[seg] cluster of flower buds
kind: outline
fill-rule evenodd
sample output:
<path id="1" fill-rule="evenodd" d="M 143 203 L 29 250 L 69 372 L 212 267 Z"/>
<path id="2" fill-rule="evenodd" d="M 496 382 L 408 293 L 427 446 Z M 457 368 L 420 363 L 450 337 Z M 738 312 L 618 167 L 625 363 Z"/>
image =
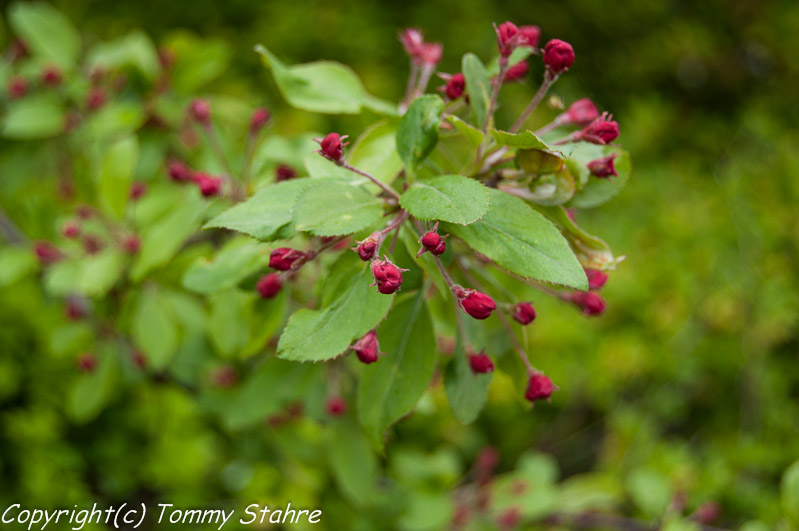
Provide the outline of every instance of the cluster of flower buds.
<path id="1" fill-rule="evenodd" d="M 371 330 L 350 347 L 356 354 L 359 360 L 365 364 L 370 364 L 376 362 L 381 354 L 377 335 L 375 330 Z"/>
<path id="2" fill-rule="evenodd" d="M 446 250 L 446 239 L 449 235 L 441 236 L 437 233 L 438 223 L 437 221 L 432 230 L 425 233 L 419 240 L 422 246 L 416 256 L 419 257 L 425 252 L 429 252 L 437 257 L 442 255 Z"/>
<path id="3" fill-rule="evenodd" d="M 401 287 L 403 279 L 402 272 L 410 271 L 407 269 L 403 269 L 390 262 L 387 258 L 383 260 L 374 260 L 371 264 L 371 270 L 374 278 L 374 282 L 370 286 L 376 285 L 379 293 L 386 294 L 391 294 L 397 291 Z"/>
<path id="4" fill-rule="evenodd" d="M 516 47 L 523 46 L 528 46 L 532 48 L 537 48 L 540 37 L 540 29 L 536 26 L 526 26 L 518 27 L 511 22 L 505 22 L 497 26 L 495 23 L 494 27 L 497 37 L 498 48 L 501 56 L 506 58 L 510 56 Z"/>
<path id="5" fill-rule="evenodd" d="M 279 271 L 287 271 L 292 269 L 299 261 L 308 259 L 306 253 L 298 250 L 284 247 L 273 250 L 270 255 L 269 267 Z"/>
<path id="6" fill-rule="evenodd" d="M 425 42 L 421 31 L 413 28 L 408 28 L 400 34 L 399 39 L 402 44 L 405 51 L 411 59 L 414 64 L 434 67 L 441 59 L 443 51 L 442 45 L 438 43 Z"/>
<path id="7" fill-rule="evenodd" d="M 486 294 L 473 289 L 466 289 L 459 286 L 454 286 L 453 292 L 457 298 L 460 306 L 465 312 L 474 318 L 480 320 L 487 319 L 496 308 L 496 303 L 490 296 Z"/>

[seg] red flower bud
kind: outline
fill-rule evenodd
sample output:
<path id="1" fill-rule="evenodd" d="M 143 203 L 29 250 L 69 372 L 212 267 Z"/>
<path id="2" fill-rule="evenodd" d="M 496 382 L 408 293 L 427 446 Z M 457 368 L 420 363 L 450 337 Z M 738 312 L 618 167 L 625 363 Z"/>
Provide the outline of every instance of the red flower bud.
<path id="1" fill-rule="evenodd" d="M 257 108 L 253 113 L 251 119 L 250 126 L 250 130 L 252 134 L 256 134 L 270 121 L 271 115 L 270 111 L 265 108 Z"/>
<path id="2" fill-rule="evenodd" d="M 510 22 L 505 22 L 497 26 L 495 24 L 495 31 L 497 35 L 497 41 L 500 54 L 506 57 L 510 55 L 518 44 L 520 44 L 520 36 L 518 27 L 514 24 Z"/>
<path id="3" fill-rule="evenodd" d="M 369 364 L 377 361 L 380 354 L 379 344 L 376 332 L 372 330 L 365 335 L 354 344 L 351 347 L 361 362 L 365 364 Z"/>
<path id="4" fill-rule="evenodd" d="M 617 122 L 612 120 L 612 116 L 604 112 L 601 116 L 592 122 L 582 130 L 579 134 L 580 139 L 592 143 L 604 145 L 609 143 L 616 139 L 619 135 L 619 127 Z"/>
<path id="5" fill-rule="evenodd" d="M 330 160 L 338 162 L 342 159 L 344 151 L 344 147 L 349 144 L 341 142 L 348 137 L 346 136 L 341 136 L 337 133 L 330 133 L 323 139 L 314 139 L 320 143 L 321 149 L 319 153 Z"/>
<path id="6" fill-rule="evenodd" d="M 455 100 L 463 95 L 465 88 L 465 76 L 461 73 L 452 74 L 448 79 L 445 78 L 447 82 L 441 89 L 449 100 Z"/>
<path id="7" fill-rule="evenodd" d="M 493 362 L 489 356 L 483 352 L 478 353 L 480 354 L 471 354 L 468 359 L 470 367 L 473 373 L 488 373 L 493 372 L 494 368 Z"/>
<path id="8" fill-rule="evenodd" d="M 210 114 L 210 105 L 207 100 L 199 99 L 194 99 L 189 106 L 189 116 L 197 122 L 203 125 L 209 125 L 211 117 Z"/>
<path id="9" fill-rule="evenodd" d="M 238 374 L 234 367 L 226 365 L 215 370 L 212 375 L 212 382 L 215 387 L 224 388 L 229 388 L 235 385 L 238 381 Z"/>
<path id="10" fill-rule="evenodd" d="M 86 234 L 83 240 L 83 244 L 84 250 L 87 254 L 96 254 L 104 248 L 104 244 L 97 235 L 90 234 Z"/>
<path id="11" fill-rule="evenodd" d="M 147 189 L 147 184 L 142 181 L 136 181 L 132 183 L 130 190 L 130 198 L 135 201 L 139 199 L 146 193 Z"/>
<path id="12" fill-rule="evenodd" d="M 439 63 L 442 57 L 443 51 L 443 46 L 439 43 L 425 43 L 422 47 L 420 58 L 421 63 L 429 67 L 433 67 Z"/>
<path id="13" fill-rule="evenodd" d="M 402 269 L 387 260 L 374 260 L 371 265 L 372 272 L 375 282 L 369 286 L 377 285 L 378 292 L 385 294 L 391 294 L 397 291 L 401 286 L 403 280 L 402 271 L 410 271 L 407 269 Z"/>
<path id="14" fill-rule="evenodd" d="M 49 86 L 54 87 L 59 85 L 62 81 L 62 74 L 60 70 L 57 66 L 50 66 L 42 70 L 41 76 L 41 80 L 43 84 Z"/>
<path id="15" fill-rule="evenodd" d="M 78 369 L 85 373 L 89 373 L 93 372 L 97 365 L 97 359 L 95 355 L 91 353 L 83 353 L 77 357 L 76 362 Z"/>
<path id="16" fill-rule="evenodd" d="M 87 109 L 91 111 L 96 110 L 104 106 L 107 101 L 107 96 L 106 91 L 99 87 L 92 87 L 86 97 L 85 102 Z"/>
<path id="17" fill-rule="evenodd" d="M 589 290 L 595 291 L 600 289 L 604 286 L 608 279 L 608 275 L 601 271 L 594 269 L 589 268 L 585 270 L 589 286 Z"/>
<path id="18" fill-rule="evenodd" d="M 584 98 L 574 101 L 565 112 L 558 116 L 556 120 L 559 125 L 577 125 L 584 126 L 589 124 L 599 117 L 599 111 L 593 102 L 588 98 Z"/>
<path id="19" fill-rule="evenodd" d="M 557 39 L 552 39 L 545 46 L 543 54 L 543 61 L 546 66 L 548 71 L 557 75 L 567 70 L 572 66 L 575 56 L 572 46 L 567 42 Z"/>
<path id="20" fill-rule="evenodd" d="M 27 79 L 21 76 L 14 76 L 9 79 L 7 86 L 8 95 L 10 99 L 18 99 L 23 97 L 27 94 L 29 86 Z"/>
<path id="21" fill-rule="evenodd" d="M 285 164 L 279 164 L 275 170 L 276 182 L 280 182 L 290 180 L 297 177 L 297 172 L 292 167 Z"/>
<path id="22" fill-rule="evenodd" d="M 61 251 L 49 242 L 45 241 L 40 241 L 35 243 L 34 247 L 34 251 L 40 263 L 46 265 L 54 263 L 62 259 L 63 255 Z"/>
<path id="23" fill-rule="evenodd" d="M 262 298 L 267 299 L 272 298 L 278 294 L 281 291 L 283 283 L 279 275 L 274 273 L 270 273 L 263 276 L 258 282 L 256 288 Z"/>
<path id="24" fill-rule="evenodd" d="M 200 172 L 192 173 L 192 178 L 197 185 L 201 193 L 205 197 L 211 197 L 219 195 L 221 191 L 223 179 L 221 178 L 212 176 L 208 174 Z"/>
<path id="25" fill-rule="evenodd" d="M 169 163 L 168 168 L 168 173 L 171 179 L 178 182 L 183 182 L 192 180 L 193 173 L 191 169 L 185 164 L 176 160 L 174 160 Z"/>
<path id="26" fill-rule="evenodd" d="M 72 220 L 65 223 L 62 228 L 62 234 L 65 238 L 72 239 L 76 238 L 80 235 L 81 231 L 81 227 L 80 223 L 76 220 Z"/>
<path id="27" fill-rule="evenodd" d="M 424 44 L 423 36 L 420 30 L 412 28 L 408 28 L 401 33 L 399 39 L 402 44 L 405 51 L 410 57 L 415 59 L 420 57 L 422 53 L 422 48 Z"/>
<path id="28" fill-rule="evenodd" d="M 535 373 L 530 376 L 527 389 L 525 393 L 525 398 L 531 402 L 544 399 L 548 400 L 555 389 L 554 385 L 549 377 L 541 373 Z"/>
<path id="29" fill-rule="evenodd" d="M 329 415 L 334 417 L 338 417 L 342 416 L 346 413 L 348 408 L 348 404 L 345 398 L 339 396 L 328 398 L 326 405 L 326 410 Z"/>
<path id="30" fill-rule="evenodd" d="M 366 239 L 358 243 L 358 246 L 354 249 L 358 254 L 362 261 L 370 261 L 375 255 L 379 236 L 372 234 Z"/>
<path id="31" fill-rule="evenodd" d="M 580 309 L 584 315 L 589 316 L 599 315 L 603 313 L 606 306 L 605 302 L 601 296 L 594 292 L 588 291 L 586 292 L 573 292 L 570 297 L 570 301 Z"/>
<path id="32" fill-rule="evenodd" d="M 306 257 L 305 253 L 301 251 L 289 248 L 278 248 L 271 252 L 270 257 L 269 266 L 274 269 L 281 271 L 289 271 L 297 261 Z"/>
<path id="33" fill-rule="evenodd" d="M 435 256 L 439 256 L 443 254 L 446 250 L 446 242 L 443 238 L 435 248 L 430 250 L 431 253 Z"/>
<path id="34" fill-rule="evenodd" d="M 614 165 L 614 160 L 618 155 L 617 153 L 613 153 L 606 157 L 596 159 L 588 163 L 587 166 L 593 176 L 600 178 L 608 178 L 612 176 L 618 177 L 618 174 Z"/>
<path id="35" fill-rule="evenodd" d="M 461 308 L 468 314 L 476 319 L 487 319 L 496 308 L 496 303 L 489 295 L 472 289 L 465 289 L 457 286 L 456 292 Z"/>
<path id="36" fill-rule="evenodd" d="M 533 322 L 537 314 L 531 302 L 519 302 L 514 306 L 513 317 L 516 321 L 523 325 L 527 325 Z"/>
<path id="37" fill-rule="evenodd" d="M 520 45 L 528 46 L 534 48 L 538 46 L 540 38 L 541 32 L 540 27 L 533 25 L 519 27 L 520 41 Z"/>
<path id="38" fill-rule="evenodd" d="M 130 254 L 137 254 L 141 247 L 141 240 L 137 235 L 133 234 L 127 236 L 123 241 L 123 247 L 126 252 Z"/>
<path id="39" fill-rule="evenodd" d="M 529 66 L 527 61 L 522 61 L 512 66 L 506 71 L 503 83 L 519 81 L 523 80 L 526 76 L 528 71 Z"/>

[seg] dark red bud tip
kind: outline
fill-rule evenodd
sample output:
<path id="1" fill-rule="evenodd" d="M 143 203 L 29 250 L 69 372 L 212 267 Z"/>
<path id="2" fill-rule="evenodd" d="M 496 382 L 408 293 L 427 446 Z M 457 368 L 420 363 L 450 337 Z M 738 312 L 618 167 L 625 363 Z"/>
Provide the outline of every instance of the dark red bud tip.
<path id="1" fill-rule="evenodd" d="M 176 160 L 172 160 L 168 166 L 168 174 L 171 179 L 178 182 L 182 182 L 191 181 L 193 176 L 192 170 L 185 164 Z"/>
<path id="2" fill-rule="evenodd" d="M 77 357 L 76 362 L 78 369 L 83 372 L 88 373 L 93 372 L 97 365 L 98 361 L 95 355 L 91 353 L 83 353 Z"/>
<path id="3" fill-rule="evenodd" d="M 141 242 L 140 238 L 136 235 L 128 235 L 123 242 L 123 247 L 126 252 L 130 254 L 137 254 L 141 247 Z"/>
<path id="4" fill-rule="evenodd" d="M 329 415 L 335 417 L 339 417 L 345 415 L 348 409 L 348 404 L 345 398 L 339 396 L 328 398 L 326 405 L 326 410 Z"/>
<path id="5" fill-rule="evenodd" d="M 372 330 L 365 335 L 354 344 L 353 344 L 351 348 L 356 354 L 360 361 L 365 364 L 370 364 L 376 362 L 380 354 L 379 344 L 376 332 Z"/>
<path id="6" fill-rule="evenodd" d="M 573 64 L 575 57 L 574 51 L 571 45 L 564 41 L 557 39 L 552 39 L 545 46 L 543 54 L 543 61 L 549 71 L 555 74 L 559 74 L 569 69 Z"/>
<path id="7" fill-rule="evenodd" d="M 374 233 L 366 239 L 360 242 L 357 242 L 358 246 L 354 249 L 357 253 L 362 261 L 368 261 L 372 259 L 375 255 L 377 249 L 378 237 Z"/>
<path id="8" fill-rule="evenodd" d="M 263 127 L 269 123 L 271 116 L 271 114 L 269 110 L 265 108 L 257 108 L 253 113 L 251 119 L 250 125 L 250 129 L 253 134 L 258 133 Z"/>
<path id="9" fill-rule="evenodd" d="M 212 383 L 215 387 L 224 388 L 229 388 L 235 385 L 238 381 L 238 374 L 234 367 L 227 365 L 215 370 L 212 375 Z"/>
<path id="10" fill-rule="evenodd" d="M 194 99 L 189 106 L 189 116 L 197 122 L 203 125 L 207 125 L 210 124 L 211 115 L 210 114 L 210 105 L 208 101 L 201 99 Z"/>
<path id="11" fill-rule="evenodd" d="M 297 172 L 292 167 L 285 164 L 281 164 L 276 167 L 275 172 L 275 178 L 276 182 L 280 182 L 290 180 L 297 177 Z"/>
<path id="12" fill-rule="evenodd" d="M 589 286 L 589 290 L 596 291 L 601 289 L 606 283 L 608 279 L 608 275 L 601 271 L 594 269 L 589 268 L 585 270 Z"/>
<path id="13" fill-rule="evenodd" d="M 511 82 L 522 81 L 526 77 L 529 67 L 527 61 L 522 61 L 512 66 L 506 71 L 503 83 L 507 83 Z"/>
<path id="14" fill-rule="evenodd" d="M 320 153 L 327 158 L 333 161 L 338 162 L 343 158 L 344 148 L 347 144 L 342 141 L 348 137 L 344 136 L 341 136 L 337 133 L 330 133 L 323 139 L 317 140 L 320 144 L 321 148 Z"/>
<path id="15" fill-rule="evenodd" d="M 443 78 L 447 80 L 446 85 L 440 88 L 449 100 L 455 100 L 459 98 L 463 95 L 466 86 L 465 77 L 462 73 L 457 73 L 448 77 Z"/>
<path id="16" fill-rule="evenodd" d="M 606 157 L 596 159 L 588 163 L 587 166 L 591 174 L 599 178 L 603 178 L 618 177 L 618 174 L 615 168 L 614 160 L 618 155 L 616 152 Z"/>
<path id="17" fill-rule="evenodd" d="M 457 294 L 461 308 L 469 315 L 476 319 L 487 319 L 496 308 L 496 303 L 489 295 L 472 289 L 466 289 L 460 288 Z"/>
<path id="18" fill-rule="evenodd" d="M 62 228 L 62 234 L 65 238 L 72 239 L 76 238 L 80 235 L 81 231 L 81 224 L 77 220 L 73 220 L 65 223 Z"/>
<path id="19" fill-rule="evenodd" d="M 107 101 L 107 95 L 104 89 L 97 87 L 92 87 L 86 97 L 85 104 L 88 110 L 92 111 L 99 109 L 104 106 Z"/>
<path id="20" fill-rule="evenodd" d="M 399 268 L 394 264 L 387 260 L 374 260 L 371 265 L 372 272 L 375 282 L 371 285 L 377 285 L 378 292 L 385 294 L 391 294 L 395 292 L 401 287 L 403 279 L 402 272 L 409 270 Z"/>
<path id="21" fill-rule="evenodd" d="M 147 191 L 147 183 L 140 181 L 136 181 L 131 184 L 130 193 L 130 198 L 135 201 L 139 199 L 145 195 Z"/>
<path id="22" fill-rule="evenodd" d="M 14 76 L 8 81 L 7 88 L 8 95 L 10 99 L 18 99 L 23 97 L 27 94 L 29 86 L 27 79 L 21 76 Z"/>
<path id="23" fill-rule="evenodd" d="M 523 325 L 527 325 L 533 322 L 537 315 L 532 303 L 528 302 L 519 302 L 514 306 L 513 313 L 513 319 Z"/>
<path id="24" fill-rule="evenodd" d="M 528 401 L 533 402 L 540 400 L 548 400 L 555 389 L 554 385 L 549 377 L 541 373 L 535 373 L 530 376 L 527 389 L 525 393 L 525 397 Z"/>
<path id="25" fill-rule="evenodd" d="M 468 359 L 470 367 L 473 373 L 477 374 L 482 373 L 489 373 L 494 371 L 494 366 L 493 362 L 489 356 L 483 352 L 470 355 Z"/>
<path id="26" fill-rule="evenodd" d="M 522 44 L 519 29 L 516 25 L 511 22 L 506 22 L 494 27 L 497 35 L 497 42 L 500 54 L 505 57 L 509 56 L 518 45 Z"/>
<path id="27" fill-rule="evenodd" d="M 52 87 L 58 86 L 62 81 L 62 74 L 60 70 L 57 66 L 50 66 L 43 69 L 41 75 L 41 81 L 44 85 Z"/>
<path id="28" fill-rule="evenodd" d="M 274 273 L 264 275 L 258 282 L 256 288 L 262 298 L 267 299 L 273 298 L 275 296 L 282 290 L 283 283 L 279 275 Z"/>
<path id="29" fill-rule="evenodd" d="M 287 271 L 291 269 L 297 261 L 306 257 L 305 253 L 301 251 L 289 248 L 279 248 L 272 251 L 270 255 L 269 267 L 270 267 L 279 271 Z"/>
<path id="30" fill-rule="evenodd" d="M 34 244 L 34 252 L 39 261 L 43 265 L 48 265 L 57 262 L 63 258 L 63 254 L 59 249 L 49 242 L 45 241 L 39 241 Z"/>
<path id="31" fill-rule="evenodd" d="M 575 292 L 571 294 L 570 299 L 582 312 L 584 315 L 588 316 L 601 315 L 605 310 L 606 304 L 603 298 L 598 294 L 589 290 L 588 292 Z"/>
<path id="32" fill-rule="evenodd" d="M 540 40 L 541 31 L 539 27 L 534 25 L 528 25 L 519 27 L 520 40 L 520 44 L 524 46 L 528 46 L 535 49 L 538 45 Z"/>
<path id="33" fill-rule="evenodd" d="M 200 172 L 192 173 L 192 178 L 197 185 L 201 193 L 205 197 L 213 197 L 219 195 L 221 191 L 223 182 L 222 178 L 212 176 L 208 174 Z"/>
<path id="34" fill-rule="evenodd" d="M 572 103 L 568 109 L 557 118 L 558 123 L 563 125 L 567 124 L 574 125 L 586 126 L 599 117 L 599 112 L 595 104 L 588 98 L 582 98 Z"/>
<path id="35" fill-rule="evenodd" d="M 619 135 L 619 127 L 617 122 L 612 120 L 612 116 L 607 113 L 603 113 L 600 117 L 593 121 L 580 132 L 580 138 L 585 141 L 592 143 L 604 145 L 609 143 L 616 139 Z"/>

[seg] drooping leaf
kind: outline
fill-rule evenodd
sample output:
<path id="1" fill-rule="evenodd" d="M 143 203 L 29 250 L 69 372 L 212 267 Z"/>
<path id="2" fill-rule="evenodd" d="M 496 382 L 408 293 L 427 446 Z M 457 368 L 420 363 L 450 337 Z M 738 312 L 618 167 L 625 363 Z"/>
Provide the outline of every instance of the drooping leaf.
<path id="1" fill-rule="evenodd" d="M 549 150 L 552 149 L 531 131 L 527 130 L 521 133 L 516 134 L 491 128 L 490 133 L 498 145 L 511 148 L 526 149 Z"/>
<path id="2" fill-rule="evenodd" d="M 570 244 L 582 267 L 601 270 L 613 269 L 624 257 L 615 257 L 612 251 L 606 242 L 599 238 L 590 234 L 577 225 L 568 215 L 565 209 L 559 206 L 553 207 L 546 207 L 540 206 L 535 208 L 543 213 L 560 228 Z"/>
<path id="3" fill-rule="evenodd" d="M 118 219 L 123 218 L 129 197 L 132 178 L 139 156 L 139 144 L 136 136 L 132 135 L 124 137 L 109 144 L 101 158 L 99 166 L 99 181 L 98 185 L 100 202 L 107 212 Z"/>
<path id="4" fill-rule="evenodd" d="M 435 147 L 438 141 L 438 130 L 440 123 L 440 115 L 444 106 L 443 100 L 437 96 L 428 95 L 417 98 L 408 108 L 400 123 L 396 137 L 397 150 L 408 174 L 413 175 L 417 167 L 430 153 Z"/>
<path id="5" fill-rule="evenodd" d="M 550 222 L 520 199 L 495 189 L 490 189 L 490 208 L 483 218 L 467 226 L 445 223 L 441 231 L 450 232 L 460 238 L 471 247 L 504 268 L 521 276 L 584 290 L 588 288 L 584 271 L 565 239 Z"/>
<path id="6" fill-rule="evenodd" d="M 137 346 L 148 359 L 154 370 L 162 370 L 167 367 L 172 358 L 178 345 L 178 332 L 174 314 L 167 300 L 157 291 L 153 289 L 146 289 L 140 292 L 133 318 L 132 327 L 132 337 Z"/>
<path id="7" fill-rule="evenodd" d="M 81 38 L 79 33 L 66 16 L 48 3 L 42 2 L 16 2 L 9 10 L 10 23 L 16 34 L 23 39 L 34 54 L 48 61 L 56 63 L 63 69 L 69 69 L 74 66 L 81 52 Z"/>
<path id="8" fill-rule="evenodd" d="M 440 220 L 465 225 L 472 223 L 481 218 L 488 211 L 490 199 L 489 189 L 476 180 L 457 175 L 443 175 L 434 178 L 416 181 L 401 197 L 400 204 L 416 218 L 424 220 Z"/>
<path id="9" fill-rule="evenodd" d="M 377 332 L 381 350 L 385 355 L 375 363 L 365 367 L 362 374 L 358 394 L 358 413 L 360 421 L 375 446 L 382 448 L 384 431 L 393 423 L 410 412 L 427 387 L 433 375 L 436 362 L 435 337 L 423 290 L 411 295 L 399 301 Z"/>
<path id="10" fill-rule="evenodd" d="M 58 135 L 63 131 L 65 122 L 65 113 L 61 102 L 48 93 L 40 95 L 32 95 L 21 100 L 11 102 L 3 119 L 2 126 L 2 136 L 9 139 L 20 140 L 27 140 L 47 138 Z"/>
<path id="11" fill-rule="evenodd" d="M 469 365 L 463 343 L 463 339 L 458 331 L 456 334 L 456 345 L 452 358 L 447 365 L 444 381 L 446 394 L 453 413 L 460 422 L 468 424 L 475 420 L 485 405 L 487 398 L 489 385 L 492 377 L 491 373 L 477 374 L 473 373 Z"/>
<path id="12" fill-rule="evenodd" d="M 313 186 L 309 187 L 298 196 L 293 212 L 292 222 L 297 231 L 308 232 L 318 236 L 347 235 L 367 228 L 380 221 L 383 214 L 382 201 L 361 186 L 354 186 L 350 183 L 336 179 L 317 179 Z"/>
<path id="13" fill-rule="evenodd" d="M 492 89 L 489 75 L 486 69 L 477 56 L 471 53 L 466 53 L 462 60 L 462 69 L 466 82 L 466 89 L 469 95 L 469 103 L 471 111 L 472 125 L 478 128 L 482 128 L 488 118 L 488 109 L 490 102 Z"/>
<path id="14" fill-rule="evenodd" d="M 212 259 L 202 257 L 197 259 L 187 270 L 182 279 L 183 286 L 192 291 L 205 294 L 233 287 L 246 277 L 256 272 L 268 263 L 270 250 L 268 246 L 243 238 L 230 240 Z"/>

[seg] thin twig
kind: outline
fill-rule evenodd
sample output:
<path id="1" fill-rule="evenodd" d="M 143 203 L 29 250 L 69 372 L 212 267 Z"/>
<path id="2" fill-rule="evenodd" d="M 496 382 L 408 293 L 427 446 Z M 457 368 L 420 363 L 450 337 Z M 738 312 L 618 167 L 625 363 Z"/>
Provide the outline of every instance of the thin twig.
<path id="1" fill-rule="evenodd" d="M 351 165 L 345 161 L 341 160 L 339 163 L 340 166 L 356 173 L 369 179 L 376 185 L 384 192 L 398 201 L 399 201 L 400 195 L 394 190 L 384 183 L 383 183 L 370 174 Z"/>
<path id="2" fill-rule="evenodd" d="M 543 98 L 549 88 L 557 79 L 557 75 L 551 77 L 548 70 L 544 77 L 544 81 L 541 85 L 531 101 L 523 112 L 519 118 L 509 130 L 509 132 L 514 133 L 518 131 L 521 128 Z"/>

